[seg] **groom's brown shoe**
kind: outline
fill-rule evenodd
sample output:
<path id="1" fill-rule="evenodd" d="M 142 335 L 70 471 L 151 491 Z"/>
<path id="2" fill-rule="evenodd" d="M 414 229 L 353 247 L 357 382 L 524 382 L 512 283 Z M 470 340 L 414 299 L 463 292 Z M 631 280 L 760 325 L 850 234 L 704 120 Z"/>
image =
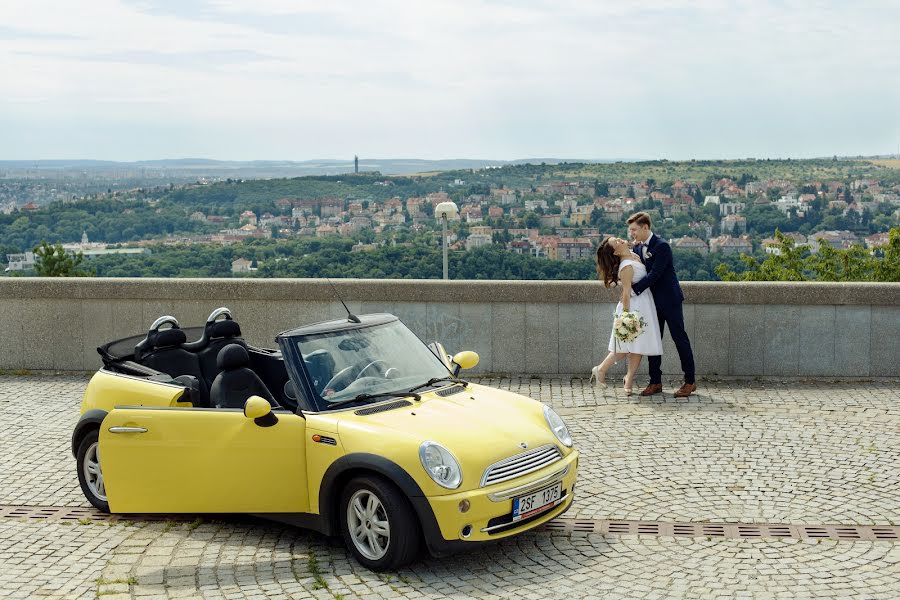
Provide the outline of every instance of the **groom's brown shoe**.
<path id="1" fill-rule="evenodd" d="M 655 394 L 662 393 L 662 384 L 654 384 L 652 383 L 647 385 L 647 387 L 641 392 L 641 396 L 650 396 Z"/>
<path id="2" fill-rule="evenodd" d="M 685 383 L 674 393 L 675 397 L 682 398 L 689 397 L 697 388 L 696 384 L 689 383 Z"/>

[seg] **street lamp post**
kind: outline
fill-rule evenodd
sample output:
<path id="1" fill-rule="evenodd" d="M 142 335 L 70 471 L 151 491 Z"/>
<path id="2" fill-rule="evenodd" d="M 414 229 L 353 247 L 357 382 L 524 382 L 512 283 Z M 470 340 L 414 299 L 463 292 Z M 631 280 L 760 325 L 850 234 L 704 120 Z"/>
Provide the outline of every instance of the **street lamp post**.
<path id="1" fill-rule="evenodd" d="M 448 218 L 455 216 L 458 212 L 458 206 L 452 201 L 440 202 L 435 208 L 434 212 L 436 217 L 440 218 L 442 225 L 443 262 L 443 280 L 449 279 L 448 274 L 448 251 L 447 224 Z"/>

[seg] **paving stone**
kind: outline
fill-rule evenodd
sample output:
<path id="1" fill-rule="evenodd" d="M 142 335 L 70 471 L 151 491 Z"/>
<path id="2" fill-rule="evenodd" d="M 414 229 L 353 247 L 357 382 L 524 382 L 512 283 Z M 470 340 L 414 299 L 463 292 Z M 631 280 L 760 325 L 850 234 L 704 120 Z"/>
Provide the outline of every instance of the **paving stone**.
<path id="1" fill-rule="evenodd" d="M 91 525 L 0 519 L 0 598 L 96 598 L 181 598 L 544 598 L 826 598 L 853 597 L 892 600 L 900 596 L 900 543 L 781 539 L 746 540 L 533 532 L 449 558 L 420 560 L 393 574 L 374 574 L 357 565 L 340 543 L 301 530 L 242 518 L 222 518 L 191 528 L 187 524 Z M 900 524 L 900 462 L 900 410 L 896 381 L 849 382 L 819 381 L 701 381 L 698 394 L 685 400 L 672 397 L 675 382 L 667 382 L 665 394 L 649 398 L 627 397 L 617 389 L 597 390 L 580 378 L 482 377 L 474 381 L 532 396 L 553 406 L 566 418 L 581 453 L 579 486 L 570 516 L 595 519 L 870 524 Z M 87 377 L 0 377 L 0 504 L 87 506 L 77 484 L 69 439 Z M 328 587 L 320 590 L 308 571 L 309 556 L 315 556 Z"/>

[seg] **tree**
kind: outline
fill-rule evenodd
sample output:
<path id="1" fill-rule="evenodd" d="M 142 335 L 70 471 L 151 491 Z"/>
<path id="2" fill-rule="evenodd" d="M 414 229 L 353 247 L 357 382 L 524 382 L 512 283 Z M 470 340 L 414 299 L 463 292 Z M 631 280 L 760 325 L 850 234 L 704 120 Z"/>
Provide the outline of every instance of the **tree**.
<path id="1" fill-rule="evenodd" d="M 900 282 L 900 227 L 895 227 L 890 230 L 888 246 L 883 249 L 883 258 L 879 266 L 877 274 L 877 280 L 884 282 Z"/>
<path id="2" fill-rule="evenodd" d="M 811 254 L 807 247 L 795 247 L 793 239 L 776 230 L 776 238 L 779 242 L 778 253 L 770 255 L 762 261 L 752 256 L 741 256 L 740 260 L 748 269 L 738 274 L 724 264 L 717 265 L 715 272 L 723 281 L 801 281 L 812 280 L 842 282 L 849 281 L 872 281 L 895 282 L 900 281 L 900 227 L 894 227 L 890 233 L 890 241 L 882 259 L 874 257 L 863 246 L 855 245 L 847 249 L 835 249 L 826 244 L 821 245 L 816 254 Z"/>
<path id="3" fill-rule="evenodd" d="M 91 272 L 84 271 L 79 268 L 84 259 L 82 251 L 70 255 L 59 243 L 52 245 L 44 241 L 33 249 L 35 256 L 35 271 L 38 276 L 47 277 L 68 277 L 93 276 Z"/>
<path id="4" fill-rule="evenodd" d="M 534 212 L 528 212 L 524 217 L 524 221 L 525 227 L 530 228 L 535 228 L 540 226 L 540 219 L 539 215 Z"/>

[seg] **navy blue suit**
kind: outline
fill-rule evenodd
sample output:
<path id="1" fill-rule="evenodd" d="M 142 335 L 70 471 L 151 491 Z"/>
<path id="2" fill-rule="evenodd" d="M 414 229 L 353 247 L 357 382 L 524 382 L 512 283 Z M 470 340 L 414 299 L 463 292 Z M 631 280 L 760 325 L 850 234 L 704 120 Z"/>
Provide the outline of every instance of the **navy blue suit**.
<path id="1" fill-rule="evenodd" d="M 639 294 L 648 288 L 652 291 L 657 312 L 661 336 L 667 323 L 678 352 L 684 374 L 685 382 L 693 384 L 695 380 L 695 366 L 689 339 L 685 330 L 682 306 L 684 298 L 674 267 L 672 250 L 668 243 L 654 234 L 646 244 L 638 244 L 634 249 L 648 270 L 647 276 L 632 285 L 635 294 Z M 649 360 L 650 384 L 660 384 L 662 379 L 661 356 L 650 355 Z M 648 254 L 644 257 L 644 246 Z"/>

